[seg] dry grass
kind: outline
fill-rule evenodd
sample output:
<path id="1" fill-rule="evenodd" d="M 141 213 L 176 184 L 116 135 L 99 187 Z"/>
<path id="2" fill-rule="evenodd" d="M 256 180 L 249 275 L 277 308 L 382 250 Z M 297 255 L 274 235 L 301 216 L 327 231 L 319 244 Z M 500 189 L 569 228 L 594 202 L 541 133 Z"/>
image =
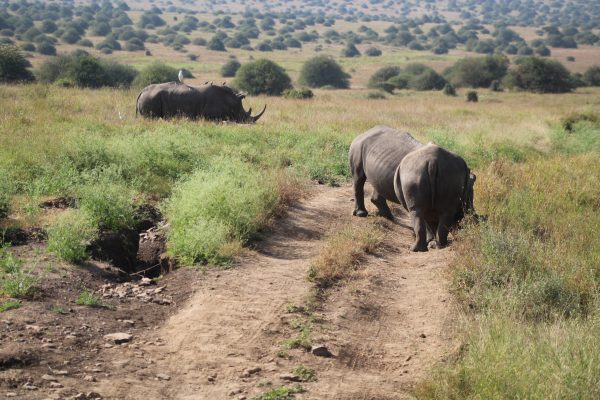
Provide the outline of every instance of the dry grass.
<path id="1" fill-rule="evenodd" d="M 332 229 L 331 234 L 325 239 L 325 243 L 319 254 L 311 264 L 308 275 L 310 280 L 320 289 L 328 288 L 340 281 L 350 279 L 355 273 L 360 261 L 365 255 L 373 252 L 377 246 L 381 239 L 382 233 L 375 223 L 369 219 L 365 221 L 355 221 L 345 226 Z"/>

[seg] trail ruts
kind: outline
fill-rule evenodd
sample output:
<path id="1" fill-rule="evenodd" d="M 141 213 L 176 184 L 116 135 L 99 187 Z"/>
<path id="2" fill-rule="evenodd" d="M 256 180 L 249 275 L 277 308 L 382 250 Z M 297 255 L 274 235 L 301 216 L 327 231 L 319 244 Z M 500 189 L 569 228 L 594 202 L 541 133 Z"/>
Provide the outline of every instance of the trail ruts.
<path id="1" fill-rule="evenodd" d="M 158 330 L 136 339 L 139 348 L 107 349 L 115 355 L 112 375 L 91 387 L 107 398 L 130 399 L 202 399 L 251 398 L 272 388 L 286 384 L 280 377 L 300 365 L 315 369 L 318 382 L 302 383 L 307 392 L 296 396 L 305 399 L 395 399 L 410 398 L 410 388 L 438 361 L 443 360 L 452 348 L 452 312 L 443 272 L 451 249 L 437 250 L 419 254 L 409 253 L 408 248 L 414 237 L 404 219 L 388 225 L 385 242 L 375 256 L 368 256 L 364 261 L 358 278 L 330 291 L 329 298 L 315 315 L 317 320 L 311 336 L 314 343 L 325 343 L 336 356 L 330 359 L 320 358 L 299 349 L 288 351 L 290 358 L 277 357 L 282 342 L 294 334 L 287 322 L 292 318 L 285 310 L 288 304 L 304 304 L 312 289 L 306 278 L 308 267 L 323 245 L 323 235 L 333 226 L 345 223 L 361 223 L 352 218 L 351 187 L 340 188 L 317 187 L 311 198 L 292 207 L 254 251 L 244 257 L 230 270 L 209 270 L 187 305 Z"/>

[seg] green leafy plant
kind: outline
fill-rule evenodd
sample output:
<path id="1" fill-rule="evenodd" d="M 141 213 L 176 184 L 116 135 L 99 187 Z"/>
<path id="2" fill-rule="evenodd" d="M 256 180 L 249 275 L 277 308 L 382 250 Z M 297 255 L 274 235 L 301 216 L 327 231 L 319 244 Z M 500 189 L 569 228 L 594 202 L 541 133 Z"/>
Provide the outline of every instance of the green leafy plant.
<path id="1" fill-rule="evenodd" d="M 80 210 L 68 210 L 63 213 L 47 228 L 48 234 L 48 250 L 64 260 L 75 263 L 85 261 L 88 257 L 87 247 L 92 240 L 96 238 L 98 232 L 97 227 L 89 218 L 87 215 Z"/>
<path id="2" fill-rule="evenodd" d="M 76 304 L 81 305 L 92 307 L 98 307 L 102 306 L 101 298 L 95 294 L 92 290 L 88 289 L 84 289 L 80 294 L 76 300 Z"/>

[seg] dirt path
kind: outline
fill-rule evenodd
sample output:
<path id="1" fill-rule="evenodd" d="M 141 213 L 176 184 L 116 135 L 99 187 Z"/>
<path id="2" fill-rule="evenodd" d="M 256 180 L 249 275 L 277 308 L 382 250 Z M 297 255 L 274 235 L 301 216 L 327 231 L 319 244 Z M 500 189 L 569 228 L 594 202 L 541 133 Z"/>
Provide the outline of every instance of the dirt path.
<path id="1" fill-rule="evenodd" d="M 107 398 L 132 399 L 249 399 L 274 387 L 287 385 L 280 377 L 300 365 L 315 369 L 318 381 L 301 385 L 308 391 L 296 397 L 308 399 L 354 399 L 409 398 L 409 388 L 435 362 L 444 358 L 451 348 L 451 309 L 446 301 L 448 297 L 442 276 L 449 249 L 413 255 L 407 251 L 412 235 L 403 223 L 390 224 L 386 242 L 380 253 L 367 259 L 360 278 L 333 292 L 317 316 L 311 335 L 313 342 L 326 343 L 335 358 L 320 358 L 298 349 L 283 353 L 281 343 L 291 337 L 290 315 L 285 312 L 289 304 L 304 304 L 312 288 L 306 277 L 311 259 L 317 255 L 323 243 L 322 239 L 327 230 L 341 220 L 348 221 L 352 207 L 350 186 L 340 188 L 318 187 L 311 198 L 292 208 L 277 224 L 273 232 L 234 268 L 224 271 L 208 270 L 187 305 L 161 328 L 132 345 L 108 349 L 114 357 L 112 376 L 96 383 L 93 389 Z"/>

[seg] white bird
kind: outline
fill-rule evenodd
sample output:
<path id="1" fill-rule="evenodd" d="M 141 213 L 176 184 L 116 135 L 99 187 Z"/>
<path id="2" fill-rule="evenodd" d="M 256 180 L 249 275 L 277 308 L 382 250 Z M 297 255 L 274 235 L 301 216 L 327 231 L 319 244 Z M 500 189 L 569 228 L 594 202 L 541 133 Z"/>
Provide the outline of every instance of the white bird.
<path id="1" fill-rule="evenodd" d="M 184 81 L 184 75 L 183 70 L 179 70 L 178 77 L 179 80 L 183 85 Z"/>

